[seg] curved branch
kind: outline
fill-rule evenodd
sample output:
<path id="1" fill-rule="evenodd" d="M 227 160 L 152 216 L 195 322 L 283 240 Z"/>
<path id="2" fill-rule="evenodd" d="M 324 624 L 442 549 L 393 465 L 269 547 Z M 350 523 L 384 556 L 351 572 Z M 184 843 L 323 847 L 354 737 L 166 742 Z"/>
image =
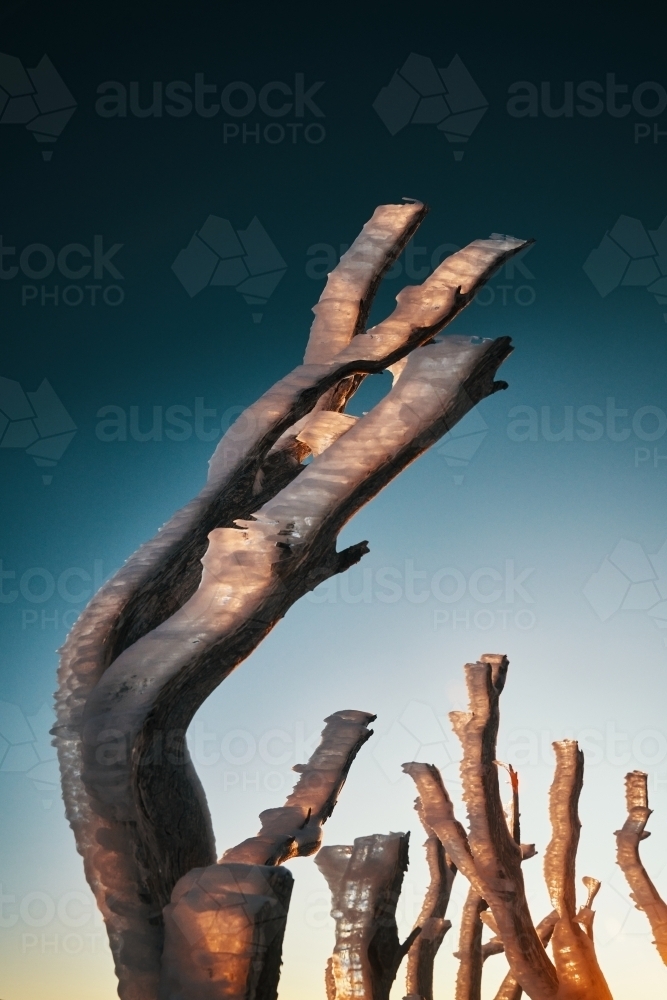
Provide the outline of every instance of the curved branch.
<path id="1" fill-rule="evenodd" d="M 280 866 L 285 859 L 314 854 L 320 846 L 322 825 L 330 817 L 355 755 L 373 732 L 366 727 L 376 716 L 348 709 L 328 717 L 319 745 L 307 764 L 294 768 L 301 776 L 283 807 L 264 811 L 260 834 L 225 852 L 218 864 L 191 870 L 176 883 L 169 903 L 164 909 L 165 945 L 162 958 L 159 1000 L 232 1000 L 242 997 L 252 1000 L 276 1000 L 281 961 L 282 946 L 292 886 L 292 873 Z"/>
<path id="2" fill-rule="evenodd" d="M 627 774 L 625 779 L 626 787 L 627 818 L 621 830 L 615 832 L 617 847 L 617 862 L 621 869 L 631 890 L 631 897 L 637 908 L 645 913 L 649 921 L 654 938 L 654 943 L 664 963 L 667 964 L 667 905 L 662 899 L 643 866 L 639 853 L 639 843 L 650 835 L 645 828 L 651 813 L 648 803 L 647 773 L 635 771 Z"/>
<path id="3" fill-rule="evenodd" d="M 354 309 L 329 305 L 333 341 L 348 338 L 348 345 L 327 360 L 300 366 L 248 409 L 219 443 L 210 465 L 209 482 L 198 498 L 185 508 L 104 587 L 78 621 L 64 648 L 60 673 L 56 735 L 67 811 L 90 882 L 106 921 L 125 1000 L 153 996 L 161 947 L 161 911 L 176 881 L 190 869 L 214 861 L 214 841 L 206 802 L 185 747 L 185 731 L 198 705 L 261 640 L 296 599 L 325 578 L 348 567 L 366 551 L 364 542 L 341 553 L 335 552 L 335 534 L 359 508 L 483 397 L 501 386 L 492 382 L 494 370 L 510 350 L 507 339 L 473 345 L 467 339 L 424 348 L 386 399 L 304 469 L 294 457 L 308 451 L 308 422 L 298 423 L 317 407 L 339 409 L 362 375 L 383 370 L 429 340 L 467 304 L 484 281 L 527 243 L 513 239 L 478 241 L 446 260 L 422 286 L 403 289 L 393 315 L 366 334 L 355 335 L 375 282 L 423 215 L 423 206 L 397 206 L 364 235 L 366 241 L 378 240 L 358 284 L 349 283 Z M 276 443 L 291 428 L 297 453 Z M 209 536 L 201 582 L 199 562 Z"/>
<path id="4" fill-rule="evenodd" d="M 470 886 L 462 911 L 458 951 L 454 956 L 459 959 L 455 991 L 455 1000 L 481 1000 L 482 969 L 484 959 L 482 947 L 482 934 L 484 925 L 481 919 L 481 913 L 487 909 L 488 903 Z"/>
<path id="5" fill-rule="evenodd" d="M 428 835 L 425 846 L 430 878 L 429 884 L 420 913 L 412 931 L 420 931 L 410 947 L 408 953 L 406 979 L 406 995 L 413 997 L 419 997 L 423 1000 L 433 1000 L 433 981 L 434 961 L 445 935 L 451 929 L 451 923 L 445 917 L 457 868 L 447 856 L 439 839 L 424 821 L 420 800 L 416 799 L 415 807 Z"/>

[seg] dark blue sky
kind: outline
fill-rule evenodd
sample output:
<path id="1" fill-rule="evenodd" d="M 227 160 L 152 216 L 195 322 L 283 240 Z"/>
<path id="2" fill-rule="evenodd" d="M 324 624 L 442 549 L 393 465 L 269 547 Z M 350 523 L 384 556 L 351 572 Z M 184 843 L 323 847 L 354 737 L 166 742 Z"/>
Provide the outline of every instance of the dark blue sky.
<path id="1" fill-rule="evenodd" d="M 566 731 L 600 733 L 601 758 L 587 784 L 590 839 L 582 848 L 599 878 L 613 872 L 611 831 L 619 824 L 625 766 L 648 769 L 655 783 L 654 840 L 667 837 L 667 731 L 664 726 L 667 599 L 664 498 L 667 472 L 667 248 L 665 15 L 656 4 L 560 5 L 551 15 L 528 4 L 318 5 L 116 4 L 108 11 L 82 4 L 13 3 L 0 16 L 0 175 L 3 194 L 0 301 L 2 307 L 1 412 L 47 380 L 77 430 L 54 464 L 40 465 L 0 419 L 1 516 L 0 673 L 0 785 L 9 807 L 0 822 L 5 890 L 19 901 L 29 893 L 87 892 L 58 797 L 47 741 L 25 726 L 52 698 L 58 646 L 88 593 L 201 487 L 216 439 L 241 410 L 300 360 L 326 270 L 380 203 L 411 197 L 427 201 L 432 211 L 377 297 L 373 319 L 386 315 L 399 288 L 420 281 L 447 252 L 494 231 L 538 240 L 527 255 L 496 276 L 451 331 L 513 338 L 517 350 L 501 371 L 510 388 L 481 405 L 478 418 L 411 468 L 349 526 L 340 543 L 368 537 L 372 553 L 330 594 L 303 601 L 201 711 L 199 721 L 222 742 L 230 731 L 315 730 L 323 716 L 347 703 L 379 713 L 376 738 L 386 749 L 416 713 L 441 720 L 459 701 L 460 664 L 498 646 L 515 663 L 505 697 L 506 741 L 547 741 Z M 77 958 L 23 950 L 24 920 L 5 929 L 6 996 L 87 999 L 114 995 L 105 946 Z M 412 788 L 394 780 L 369 748 L 331 823 L 331 838 L 410 827 Z M 221 845 L 249 834 L 259 810 L 282 799 L 283 788 L 242 795 L 224 762 L 202 769 Z M 627 930 L 621 886 L 600 897 L 603 954 L 617 998 L 628 995 L 627 963 L 654 961 L 645 927 Z M 287 940 L 285 985 L 296 998 L 318 989 L 330 931 L 308 920 L 308 894 L 320 891 L 319 876 L 304 865 L 296 919 L 314 957 L 299 967 L 296 938 Z M 545 843 L 549 761 L 526 750 L 532 838 Z M 228 220 L 227 282 L 205 235 Z M 351 412 L 366 411 L 387 388 L 387 376 L 369 378 Z M 65 433 L 52 413 L 36 425 L 40 443 Z M 462 577 L 465 594 L 451 601 L 440 599 L 436 576 L 443 571 L 452 595 Z M 664 995 L 664 974 L 652 966 L 644 997 Z M 398 73 L 384 121 L 372 105 Z M 413 571 L 420 586 L 435 588 L 423 601 L 409 598 Z M 401 592 L 395 603 L 385 601 L 387 570 Z M 627 754 L 613 742 L 616 731 L 627 734 Z"/>

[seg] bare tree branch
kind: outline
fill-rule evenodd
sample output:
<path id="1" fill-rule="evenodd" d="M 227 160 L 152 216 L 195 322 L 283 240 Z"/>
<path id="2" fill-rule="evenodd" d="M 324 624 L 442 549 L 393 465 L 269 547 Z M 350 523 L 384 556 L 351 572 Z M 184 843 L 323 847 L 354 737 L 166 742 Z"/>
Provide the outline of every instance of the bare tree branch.
<path id="1" fill-rule="evenodd" d="M 609 990 L 597 963 L 592 940 L 592 901 L 600 886 L 596 879 L 584 878 L 589 898 L 577 914 L 574 884 L 576 853 L 579 836 L 578 800 L 583 780 L 583 756 L 574 740 L 555 742 L 556 770 L 550 794 L 550 814 L 553 834 L 545 856 L 545 877 L 555 911 L 535 928 L 532 924 L 523 886 L 521 859 L 534 853 L 533 845 L 518 845 L 519 827 L 518 785 L 512 772 L 513 802 L 507 818 L 501 806 L 495 753 L 499 719 L 499 697 L 505 683 L 508 661 L 503 655 L 485 654 L 478 663 L 465 665 L 470 711 L 449 713 L 452 724 L 462 744 L 461 775 L 470 828 L 468 837 L 454 816 L 453 807 L 436 767 L 414 763 L 403 765 L 418 785 L 426 820 L 471 886 L 462 936 L 467 948 L 467 965 L 461 972 L 461 997 L 477 997 L 484 950 L 479 944 L 484 900 L 492 910 L 484 919 L 497 937 L 487 948 L 487 954 L 498 953 L 501 942 L 510 968 L 496 1000 L 516 1000 L 523 990 L 534 1000 L 612 1000 Z M 543 945 L 551 936 L 555 963 L 551 965 Z"/>
<path id="2" fill-rule="evenodd" d="M 505 977 L 496 995 L 495 1000 L 521 1000 L 523 993 L 523 989 L 517 982 L 511 971 Z M 543 946 L 546 947 L 550 940 L 556 923 L 559 919 L 557 911 L 553 910 L 550 914 L 537 924 L 536 929 L 537 934 Z"/>
<path id="3" fill-rule="evenodd" d="M 225 852 L 219 864 L 193 869 L 178 881 L 164 910 L 165 939 L 159 994 L 160 1000 L 238 1000 L 274 1000 L 277 994 L 283 940 L 293 879 L 288 870 L 278 867 L 286 859 L 313 854 L 320 847 L 322 827 L 332 812 L 356 753 L 373 733 L 366 727 L 376 716 L 348 709 L 328 717 L 319 745 L 307 764 L 294 767 L 301 776 L 284 807 L 263 811 L 260 834 Z"/>
<path id="4" fill-rule="evenodd" d="M 455 991 L 455 1000 L 480 1000 L 483 962 L 482 943 L 483 922 L 480 918 L 481 913 L 488 908 L 488 903 L 470 886 L 462 911 L 458 950 L 454 957 L 459 959 Z"/>
<path id="5" fill-rule="evenodd" d="M 626 789 L 627 818 L 622 828 L 615 833 L 617 845 L 617 862 L 623 872 L 631 891 L 631 897 L 637 908 L 645 913 L 649 921 L 654 938 L 654 943 L 664 963 L 667 964 L 667 905 L 662 899 L 643 866 L 639 853 L 639 843 L 650 835 L 645 828 L 651 813 L 648 803 L 647 773 L 634 771 L 627 774 L 625 779 Z"/>
<path id="6" fill-rule="evenodd" d="M 502 938 L 510 967 L 525 990 L 534 998 L 554 996 L 557 986 L 555 971 L 536 933 L 526 900 L 521 868 L 522 852 L 508 829 L 501 802 L 496 764 L 496 744 L 499 722 L 499 699 L 505 683 L 508 661 L 504 655 L 484 654 L 478 663 L 465 665 L 470 711 L 450 713 L 452 725 L 462 744 L 461 776 L 469 823 L 469 841 L 476 871 L 486 890 L 481 893 L 491 908 Z"/>
<path id="7" fill-rule="evenodd" d="M 429 884 L 420 913 L 412 930 L 421 930 L 408 950 L 406 981 L 406 992 L 409 997 L 419 997 L 423 1000 L 433 1000 L 433 977 L 435 957 L 451 924 L 445 917 L 457 868 L 447 856 L 439 839 L 424 821 L 420 800 L 416 799 L 415 808 L 429 836 L 424 844 L 430 876 Z"/>
<path id="8" fill-rule="evenodd" d="M 332 914 L 336 923 L 336 944 L 326 972 L 327 1000 L 387 1000 L 401 962 L 420 931 L 416 926 L 402 945 L 398 937 L 395 914 L 404 874 L 407 867 L 409 834 L 387 834 L 356 838 L 353 846 L 323 847 L 315 859 L 315 863 L 326 879 L 332 894 Z"/>
<path id="9" fill-rule="evenodd" d="M 460 960 L 456 983 L 456 1000 L 480 1000 L 483 966 L 484 962 L 493 955 L 504 953 L 504 947 L 496 921 L 485 900 L 471 887 L 462 912 L 459 947 L 455 956 Z M 496 765 L 505 768 L 510 778 L 512 798 L 505 814 L 508 831 L 513 841 L 520 847 L 522 861 L 534 856 L 536 852 L 534 845 L 521 845 L 520 836 L 519 777 L 512 765 L 496 761 Z M 482 945 L 482 931 L 484 925 L 488 926 L 494 934 L 493 938 Z"/>
<path id="10" fill-rule="evenodd" d="M 300 366 L 246 410 L 221 441 L 211 461 L 208 485 L 102 589 L 78 621 L 63 650 L 59 679 L 57 740 L 67 812 L 88 877 L 107 924 L 124 1000 L 144 1000 L 155 995 L 162 941 L 161 912 L 179 878 L 192 868 L 211 864 L 215 857 L 210 815 L 185 745 L 185 731 L 199 704 L 256 646 L 298 597 L 332 574 L 349 568 L 367 549 L 363 542 L 338 554 L 335 535 L 353 514 L 482 398 L 505 384 L 493 382 L 493 372 L 510 351 L 507 339 L 476 344 L 463 337 L 423 348 L 413 357 L 387 399 L 354 425 L 344 417 L 318 429 L 322 409 L 339 411 L 362 377 L 395 364 L 450 323 L 492 273 L 527 243 L 513 239 L 478 241 L 446 260 L 423 285 L 402 290 L 394 314 L 367 333 L 358 333 L 376 284 L 423 216 L 423 205 L 379 209 L 331 286 L 333 291 L 314 323 L 313 351 L 318 360 Z M 318 452 L 328 439 L 334 442 L 305 468 L 299 462 L 312 445 Z M 333 348 L 325 359 L 326 324 L 330 325 Z M 333 288 L 347 267 L 350 275 Z"/>
<path id="11" fill-rule="evenodd" d="M 279 866 L 248 865 L 231 863 L 192 869 L 176 883 L 170 904 L 164 909 L 164 948 L 158 996 L 161 1000 L 275 1000 L 281 964 L 282 945 L 293 882 L 289 869 Z"/>
<path id="12" fill-rule="evenodd" d="M 556 769 L 550 792 L 550 816 L 552 828 L 552 838 L 545 852 L 544 869 L 546 885 L 554 908 L 559 915 L 552 937 L 552 949 L 560 986 L 559 997 L 593 997 L 597 1000 L 611 1000 L 611 994 L 598 964 L 592 941 L 577 919 L 575 885 L 575 865 L 581 825 L 578 814 L 578 802 L 583 783 L 584 757 L 575 740 L 564 740 L 553 743 L 556 759 Z M 590 920 L 585 914 L 584 925 Z"/>
<path id="13" fill-rule="evenodd" d="M 351 765 L 361 747 L 373 733 L 367 727 L 377 716 L 352 710 L 345 710 L 328 717 L 321 741 L 308 763 L 293 768 L 301 777 L 283 807 L 266 810 L 259 815 L 263 825 L 259 834 L 224 852 L 220 862 L 262 865 L 278 865 L 291 858 L 313 854 L 321 847 L 322 826 L 331 815 Z"/>

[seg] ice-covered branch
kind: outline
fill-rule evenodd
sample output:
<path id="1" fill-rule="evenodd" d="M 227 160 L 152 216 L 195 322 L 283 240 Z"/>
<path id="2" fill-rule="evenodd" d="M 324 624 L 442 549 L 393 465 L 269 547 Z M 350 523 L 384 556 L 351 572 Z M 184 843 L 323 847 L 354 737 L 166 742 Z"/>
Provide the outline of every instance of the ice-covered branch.
<path id="1" fill-rule="evenodd" d="M 611 1000 L 611 995 L 598 964 L 592 940 L 587 931 L 592 925 L 592 916 L 587 911 L 579 921 L 576 906 L 575 879 L 576 856 L 581 826 L 578 814 L 578 802 L 583 784 L 584 758 L 575 740 L 564 740 L 553 743 L 556 759 L 556 769 L 550 791 L 550 817 L 552 829 L 552 838 L 545 852 L 544 867 L 545 880 L 552 904 L 559 916 L 554 928 L 551 941 L 559 983 L 559 998 L 589 997 L 593 1000 Z M 591 886 L 589 886 L 589 898 L 585 910 L 589 911 L 592 900 Z"/>
<path id="2" fill-rule="evenodd" d="M 260 834 L 225 852 L 218 864 L 191 870 L 176 883 L 168 906 L 164 910 L 165 937 L 159 994 L 160 1000 L 276 1000 L 283 939 L 292 887 L 292 873 L 280 866 L 286 859 L 313 854 L 320 847 L 322 827 L 332 812 L 351 765 L 359 749 L 373 733 L 367 727 L 376 716 L 350 709 L 328 716 L 319 745 L 307 764 L 294 767 L 301 777 L 283 807 L 262 812 Z"/>
<path id="3" fill-rule="evenodd" d="M 480 1000 L 483 962 L 482 941 L 483 924 L 480 918 L 481 913 L 487 909 L 487 902 L 470 886 L 462 909 L 458 949 L 455 955 L 459 960 L 455 991 L 455 1000 Z"/>
<path id="4" fill-rule="evenodd" d="M 469 824 L 468 837 L 477 875 L 484 887 L 481 894 L 492 910 L 510 967 L 525 990 L 536 999 L 555 995 L 557 987 L 555 971 L 537 936 L 527 904 L 521 868 L 522 852 L 509 830 L 501 802 L 496 761 L 496 745 L 499 723 L 499 699 L 505 683 L 508 661 L 504 655 L 486 654 L 478 662 L 466 664 L 465 672 L 469 698 L 469 711 L 450 713 L 451 724 L 462 745 L 461 777 Z"/>
<path id="5" fill-rule="evenodd" d="M 422 1000 L 433 1000 L 433 974 L 435 957 L 451 924 L 445 917 L 457 868 L 448 857 L 438 837 L 428 826 L 423 819 L 421 803 L 417 798 L 415 807 L 425 827 L 428 836 L 424 845 L 429 869 L 429 883 L 422 907 L 412 930 L 419 929 L 419 934 L 412 943 L 408 952 L 406 979 L 406 994 L 410 997 L 418 997 Z"/>
<path id="6" fill-rule="evenodd" d="M 627 818 L 622 828 L 615 833 L 617 845 L 617 862 L 623 872 L 631 891 L 631 896 L 637 908 L 645 912 L 650 924 L 656 947 L 664 963 L 667 964 L 667 906 L 660 896 L 643 865 L 639 853 L 639 843 L 650 835 L 645 828 L 651 813 L 648 804 L 647 773 L 635 771 L 627 774 L 625 779 L 626 787 Z"/>
<path id="7" fill-rule="evenodd" d="M 210 865 L 216 856 L 209 812 L 185 745 L 185 730 L 201 702 L 256 646 L 303 593 L 356 562 L 367 549 L 363 542 L 337 553 L 336 536 L 344 524 L 388 482 L 451 427 L 479 400 L 505 384 L 493 382 L 494 373 L 511 349 L 506 337 L 492 342 L 458 337 L 424 347 L 472 298 L 479 287 L 527 242 L 510 238 L 478 241 L 446 259 L 422 285 L 403 289 L 391 316 L 366 333 L 361 332 L 375 286 L 423 217 L 423 205 L 381 206 L 330 279 L 317 312 L 305 363 L 275 385 L 245 411 L 221 441 L 211 461 L 208 484 L 199 496 L 181 511 L 106 584 L 78 620 L 64 648 L 59 676 L 57 740 L 67 813 L 90 881 L 106 921 L 124 1000 L 145 1000 L 154 996 L 162 944 L 161 913 L 177 880 L 191 868 Z M 339 412 L 362 378 L 404 360 L 414 350 L 399 380 L 383 402 L 357 422 Z M 309 451 L 317 456 L 306 468 L 299 462 Z"/>
<path id="8" fill-rule="evenodd" d="M 508 817 L 503 814 L 498 783 L 496 745 L 499 722 L 499 697 L 504 686 L 508 664 L 506 656 L 486 653 L 478 662 L 465 665 L 470 710 L 449 715 L 463 748 L 461 771 L 463 797 L 468 811 L 469 833 L 455 820 L 453 806 L 436 767 L 415 763 L 403 765 L 418 785 L 425 820 L 438 836 L 448 854 L 471 884 L 462 924 L 461 966 L 456 998 L 478 998 L 482 963 L 486 955 L 504 950 L 510 969 L 496 1000 L 517 1000 L 523 990 L 533 1000 L 610 1000 L 609 990 L 597 963 L 592 940 L 592 900 L 600 885 L 595 879 L 584 879 L 588 894 L 586 905 L 576 912 L 574 877 L 580 826 L 577 808 L 583 780 L 583 757 L 575 741 L 555 742 L 556 770 L 550 796 L 552 838 L 545 856 L 545 877 L 555 911 L 534 928 L 527 904 L 521 869 L 522 860 L 535 854 L 533 845 L 520 845 L 518 786 L 516 775 L 510 769 L 513 797 Z M 483 918 L 496 935 L 485 951 L 481 943 L 481 927 L 486 903 L 492 912 Z M 551 964 L 543 945 L 551 938 L 555 964 Z"/>
<path id="9" fill-rule="evenodd" d="M 322 826 L 331 815 L 350 767 L 359 750 L 373 733 L 366 727 L 377 717 L 363 712 L 348 710 L 339 712 L 327 718 L 321 741 L 308 763 L 292 768 L 302 775 L 283 807 L 264 811 L 260 815 L 262 826 L 258 835 L 224 852 L 220 862 L 268 865 L 278 865 L 293 857 L 311 855 L 319 849 L 322 836 Z"/>
<path id="10" fill-rule="evenodd" d="M 509 971 L 503 980 L 494 1000 L 521 1000 L 523 993 L 523 989 L 517 982 L 511 971 Z M 543 946 L 546 947 L 550 940 L 556 923 L 558 919 L 558 912 L 554 910 L 536 925 L 536 932 Z"/>
<path id="11" fill-rule="evenodd" d="M 335 948 L 326 970 L 327 1000 L 387 1000 L 400 964 L 421 929 L 416 926 L 403 943 L 399 941 L 395 917 L 396 908 L 405 871 L 407 867 L 409 834 L 394 833 L 387 835 L 376 834 L 355 839 L 353 846 L 322 847 L 314 861 L 326 879 L 332 895 L 332 912 L 336 925 Z"/>

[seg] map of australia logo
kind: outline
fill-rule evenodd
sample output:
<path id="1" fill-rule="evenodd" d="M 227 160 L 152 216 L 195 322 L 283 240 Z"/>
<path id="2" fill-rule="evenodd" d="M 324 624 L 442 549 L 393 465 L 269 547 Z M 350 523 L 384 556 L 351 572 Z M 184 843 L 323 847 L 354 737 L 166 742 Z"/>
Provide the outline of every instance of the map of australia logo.
<path id="1" fill-rule="evenodd" d="M 172 270 L 188 294 L 192 298 L 208 286 L 234 288 L 253 309 L 252 316 L 254 323 L 262 320 L 262 311 L 285 273 L 287 265 L 259 220 L 255 216 L 246 229 L 234 230 L 230 221 L 210 214 L 202 227 L 194 234 L 187 247 L 179 252 L 172 266 Z"/>
<path id="2" fill-rule="evenodd" d="M 438 69 L 430 58 L 412 52 L 401 68 L 394 73 L 388 85 L 382 88 L 372 106 L 391 134 L 395 135 L 408 125 L 433 125 L 444 134 L 450 143 L 461 144 L 466 143 L 487 110 L 488 102 L 458 55 L 453 58 L 447 67 Z M 454 149 L 454 159 L 460 161 L 463 156 L 463 149 Z"/>
<path id="3" fill-rule="evenodd" d="M 25 68 L 18 57 L 0 53 L 0 125 L 23 125 L 40 144 L 53 144 L 62 132 L 76 109 L 76 102 L 48 56 L 44 55 L 34 68 Z M 54 151 L 50 148 L 44 148 L 41 153 L 44 160 L 49 162 Z"/>

